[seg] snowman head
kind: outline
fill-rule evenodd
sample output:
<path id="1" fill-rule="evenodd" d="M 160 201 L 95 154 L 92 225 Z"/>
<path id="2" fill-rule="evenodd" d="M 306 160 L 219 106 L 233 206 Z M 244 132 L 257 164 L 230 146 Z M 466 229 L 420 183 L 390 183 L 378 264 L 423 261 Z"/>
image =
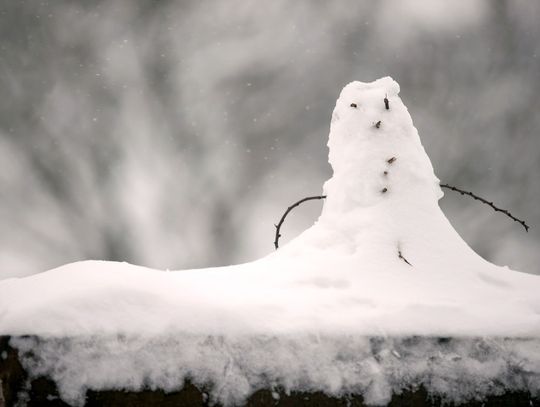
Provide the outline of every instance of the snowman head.
<path id="1" fill-rule="evenodd" d="M 429 159 L 423 148 L 408 111 L 398 95 L 400 87 L 391 77 L 385 77 L 370 83 L 354 81 L 344 87 L 336 103 L 332 118 L 329 141 L 329 161 L 334 171 L 333 177 L 325 186 L 325 193 L 329 195 L 328 204 L 345 209 L 369 206 L 387 201 L 398 196 L 410 195 L 413 197 L 426 196 L 426 189 L 431 200 L 442 196 Z"/>
<path id="2" fill-rule="evenodd" d="M 344 149 L 349 151 L 363 143 L 373 141 L 373 127 L 377 128 L 379 136 L 388 134 L 389 126 L 405 113 L 412 127 L 408 113 L 397 95 L 400 89 L 398 83 L 389 77 L 384 77 L 373 82 L 367 83 L 356 81 L 350 83 L 344 87 L 337 101 L 332 116 L 329 144 L 331 156 L 334 151 Z M 335 170 L 334 164 L 339 164 L 331 157 L 330 161 Z"/>

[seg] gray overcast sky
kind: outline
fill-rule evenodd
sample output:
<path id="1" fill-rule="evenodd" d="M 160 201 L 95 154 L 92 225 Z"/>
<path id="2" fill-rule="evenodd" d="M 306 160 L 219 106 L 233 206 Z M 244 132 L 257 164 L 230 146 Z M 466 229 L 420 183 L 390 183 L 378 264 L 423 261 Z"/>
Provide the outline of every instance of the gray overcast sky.
<path id="1" fill-rule="evenodd" d="M 458 231 L 477 252 L 493 262 L 527 272 L 540 273 L 540 209 L 540 136 L 539 94 L 540 80 L 540 3 L 524 1 L 346 1 L 342 2 L 304 1 L 65 1 L 45 2 L 0 0 L 0 227 L 0 277 L 31 274 L 72 261 L 87 259 L 120 260 L 160 268 L 204 267 L 253 260 L 273 250 L 273 225 L 289 204 L 303 197 L 320 193 L 323 182 L 331 176 L 326 145 L 331 113 L 342 86 L 353 80 L 370 81 L 389 74 L 396 79 L 440 180 L 474 191 L 527 220 L 532 227 L 528 234 L 517 224 L 477 202 L 448 192 L 440 204 Z M 317 219 L 321 204 L 310 202 L 295 211 L 286 222 L 283 243 L 295 236 Z"/>

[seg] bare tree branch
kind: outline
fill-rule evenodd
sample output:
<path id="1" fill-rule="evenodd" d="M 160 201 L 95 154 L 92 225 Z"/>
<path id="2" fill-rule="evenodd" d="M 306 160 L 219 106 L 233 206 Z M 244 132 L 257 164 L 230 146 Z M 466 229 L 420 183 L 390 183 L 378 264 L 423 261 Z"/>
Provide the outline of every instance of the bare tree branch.
<path id="1" fill-rule="evenodd" d="M 440 184 L 440 188 L 446 188 L 458 192 L 462 195 L 466 195 L 470 196 L 476 200 L 478 200 L 485 204 L 489 205 L 491 207 L 496 211 L 501 212 L 516 222 L 519 222 L 525 229 L 527 233 L 530 226 L 529 226 L 522 220 L 515 217 L 507 210 L 499 208 L 493 204 L 493 202 L 488 201 L 478 196 L 471 192 L 463 190 L 459 188 L 446 184 Z"/>
<path id="2" fill-rule="evenodd" d="M 298 206 L 304 202 L 309 200 L 313 200 L 318 199 L 316 200 L 325 199 L 327 195 L 323 195 L 321 196 L 315 196 L 303 198 L 287 208 L 287 209 L 281 218 L 278 224 L 274 225 L 276 229 L 274 245 L 276 250 L 279 248 L 279 238 L 281 237 L 280 230 L 281 227 L 285 219 L 291 210 Z"/>

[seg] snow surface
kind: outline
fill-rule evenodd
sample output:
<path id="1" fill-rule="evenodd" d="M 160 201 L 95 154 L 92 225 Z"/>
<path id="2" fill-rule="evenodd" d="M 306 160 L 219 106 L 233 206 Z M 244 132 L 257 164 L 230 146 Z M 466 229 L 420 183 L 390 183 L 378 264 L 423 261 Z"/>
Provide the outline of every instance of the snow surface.
<path id="1" fill-rule="evenodd" d="M 57 380 L 63 398 L 75 404 L 83 403 L 85 389 L 158 387 L 170 390 L 180 387 L 185 377 L 211 387 L 211 399 L 227 404 L 238 404 L 259 387 L 280 387 L 286 390 L 322 390 L 335 395 L 361 392 L 370 404 L 385 404 L 394 391 L 421 383 L 430 391 L 456 401 L 512 389 L 540 393 L 540 277 L 492 265 L 473 252 L 454 230 L 437 204 L 443 193 L 406 108 L 398 96 L 399 85 L 388 77 L 370 83 L 352 82 L 343 89 L 334 109 L 328 146 L 334 176 L 323 186 L 327 196 L 320 219 L 308 230 L 276 252 L 258 261 L 229 267 L 175 271 L 160 271 L 123 263 L 92 261 L 78 262 L 29 277 L 0 281 L 0 335 L 39 335 L 45 339 L 15 339 L 11 342 L 21 350 L 24 363 L 35 374 L 48 373 Z M 453 337 L 452 341 L 441 343 L 434 337 Z M 388 98 L 390 109 L 385 109 L 384 98 Z"/>

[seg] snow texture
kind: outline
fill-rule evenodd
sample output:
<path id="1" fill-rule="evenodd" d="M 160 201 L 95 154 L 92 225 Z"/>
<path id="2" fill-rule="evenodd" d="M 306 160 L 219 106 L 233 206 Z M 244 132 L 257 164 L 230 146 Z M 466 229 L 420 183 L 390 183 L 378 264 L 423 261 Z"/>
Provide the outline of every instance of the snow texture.
<path id="1" fill-rule="evenodd" d="M 23 363 L 35 375 L 47 375 L 59 383 L 59 392 L 64 400 L 74 405 L 83 405 L 85 389 L 102 389 L 119 388 L 136 391 L 145 388 L 175 391 L 187 379 L 210 395 L 210 402 L 219 402 L 225 405 L 240 405 L 257 389 L 281 390 L 287 393 L 297 390 L 306 392 L 319 390 L 336 397 L 362 393 L 366 403 L 373 405 L 383 405 L 389 402 L 393 393 L 399 394 L 404 389 L 423 386 L 434 396 L 457 403 L 469 400 L 480 400 L 486 395 L 500 395 L 510 390 L 540 393 L 540 340 L 478 338 L 444 339 L 424 337 L 401 338 L 391 337 L 367 337 L 352 335 L 324 336 L 303 334 L 275 336 L 262 335 L 229 337 L 180 334 L 175 336 L 163 336 L 150 338 L 121 336 L 63 339 L 18 338 L 11 341 L 24 356 Z"/>
<path id="2" fill-rule="evenodd" d="M 12 339 L 12 344 L 20 349 L 24 363 L 34 375 L 49 374 L 57 381 L 63 398 L 73 404 L 83 404 L 85 389 L 142 388 L 179 389 L 186 377 L 209 390 L 211 399 L 228 405 L 238 404 L 256 390 L 263 387 L 290 390 L 321 390 L 333 395 L 361 393 L 370 404 L 387 404 L 392 393 L 422 384 L 431 393 L 456 402 L 511 390 L 540 391 L 540 277 L 492 265 L 473 252 L 454 230 L 437 204 L 443 193 L 408 112 L 398 95 L 400 86 L 388 76 L 371 83 L 352 82 L 343 89 L 333 113 L 329 141 L 329 160 L 335 174 L 323 187 L 327 197 L 320 219 L 308 230 L 273 254 L 252 263 L 220 268 L 174 271 L 160 271 L 122 263 L 91 261 L 74 263 L 30 277 L 0 281 L 0 335 L 38 335 L 45 339 Z"/>

